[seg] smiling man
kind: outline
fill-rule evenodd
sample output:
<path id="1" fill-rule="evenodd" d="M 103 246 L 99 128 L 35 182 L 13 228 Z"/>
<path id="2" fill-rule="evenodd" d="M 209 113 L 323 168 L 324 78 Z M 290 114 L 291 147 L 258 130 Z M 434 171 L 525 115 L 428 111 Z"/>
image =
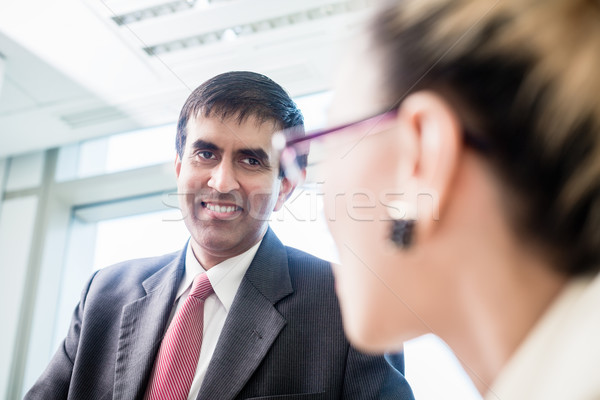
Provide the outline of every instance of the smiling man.
<path id="1" fill-rule="evenodd" d="M 344 335 L 330 267 L 325 261 L 283 245 L 267 225 L 271 213 L 281 208 L 295 187 L 282 175 L 271 145 L 272 133 L 285 128 L 302 127 L 304 118 L 294 103 L 280 86 L 265 76 L 249 72 L 231 72 L 214 77 L 197 88 L 186 101 L 178 122 L 175 170 L 182 214 L 191 237 L 183 251 L 159 257 L 129 261 L 97 271 L 85 287 L 67 336 L 44 373 L 27 395 L 25 399 L 215 399 L 287 399 L 412 399 L 412 393 L 402 374 L 380 357 L 360 354 L 351 347 Z"/>
<path id="2" fill-rule="evenodd" d="M 267 222 L 272 211 L 280 209 L 293 188 L 287 180 L 278 178 L 278 164 L 271 150 L 271 139 L 273 132 L 283 127 L 275 120 L 263 120 L 259 116 L 241 114 L 219 118 L 218 114 L 226 114 L 225 110 L 219 110 L 218 104 L 199 109 L 201 115 L 194 118 L 181 116 L 188 121 L 184 127 L 180 125 L 176 171 L 178 179 L 178 190 L 182 200 L 181 205 L 186 225 L 192 236 L 191 245 L 198 260 L 204 268 L 210 268 L 226 259 L 244 252 L 260 241 L 268 226 Z M 301 114 L 293 116 L 302 124 Z M 199 112 L 192 109 L 193 116 Z"/>

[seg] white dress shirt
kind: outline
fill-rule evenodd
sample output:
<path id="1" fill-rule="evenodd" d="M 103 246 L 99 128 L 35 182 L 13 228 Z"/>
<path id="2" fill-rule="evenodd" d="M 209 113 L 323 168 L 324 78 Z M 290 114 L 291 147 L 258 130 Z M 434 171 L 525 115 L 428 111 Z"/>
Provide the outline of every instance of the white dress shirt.
<path id="1" fill-rule="evenodd" d="M 596 400 L 600 398 L 600 274 L 595 277 L 574 279 L 569 283 L 531 331 L 504 368 L 485 397 L 485 400 L 565 400 Z"/>
<path id="2" fill-rule="evenodd" d="M 195 400 L 199 392 L 209 364 L 215 349 L 229 311 L 241 282 L 255 255 L 262 240 L 242 254 L 226 260 L 205 271 L 194 255 L 191 244 L 188 244 L 185 262 L 185 275 L 178 289 L 175 305 L 170 316 L 169 325 L 187 298 L 193 281 L 198 274 L 206 273 L 215 292 L 205 300 L 204 309 L 204 325 L 202 345 L 199 360 L 187 400 Z"/>

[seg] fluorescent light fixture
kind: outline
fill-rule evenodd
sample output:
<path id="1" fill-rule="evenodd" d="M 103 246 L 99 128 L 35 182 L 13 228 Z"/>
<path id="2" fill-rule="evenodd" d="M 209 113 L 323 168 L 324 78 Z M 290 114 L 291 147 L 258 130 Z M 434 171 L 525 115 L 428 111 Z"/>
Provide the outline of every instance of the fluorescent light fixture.
<path id="1" fill-rule="evenodd" d="M 222 39 L 226 41 L 234 41 L 236 38 L 237 40 L 237 34 L 233 28 L 227 28 L 223 33 Z"/>
<path id="2" fill-rule="evenodd" d="M 121 26 L 141 21 L 152 18 L 155 18 L 188 10 L 197 6 L 205 8 L 212 4 L 225 3 L 233 0 L 174 0 L 165 3 L 142 9 L 137 10 L 119 15 L 113 16 L 112 19 L 117 25 Z"/>
<path id="3" fill-rule="evenodd" d="M 196 0 L 177 0 L 155 6 L 119 15 L 112 17 L 113 21 L 120 26 L 148 19 L 162 16 L 188 10 L 194 7 Z"/>
<path id="4" fill-rule="evenodd" d="M 149 56 L 158 55 L 163 53 L 176 51 L 184 48 L 188 48 L 216 43 L 220 41 L 232 41 L 239 37 L 272 30 L 284 27 L 322 19 L 356 11 L 367 8 L 372 2 L 371 0 L 350 0 L 308 9 L 301 12 L 297 12 L 287 15 L 282 15 L 277 17 L 229 27 L 205 33 L 195 36 L 157 44 L 142 48 Z"/>

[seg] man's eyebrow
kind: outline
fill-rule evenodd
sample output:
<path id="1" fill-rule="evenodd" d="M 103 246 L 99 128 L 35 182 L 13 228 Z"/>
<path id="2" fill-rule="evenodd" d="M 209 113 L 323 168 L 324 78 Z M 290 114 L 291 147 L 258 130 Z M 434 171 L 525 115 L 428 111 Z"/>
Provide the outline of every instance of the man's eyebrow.
<path id="1" fill-rule="evenodd" d="M 202 150 L 219 151 L 221 150 L 218 146 L 211 142 L 200 139 L 198 139 L 192 144 L 192 148 L 196 150 Z"/>
<path id="2" fill-rule="evenodd" d="M 239 154 L 244 155 L 250 156 L 258 159 L 264 162 L 268 162 L 269 160 L 269 155 L 261 148 L 249 148 L 245 149 L 240 149 L 238 152 Z"/>

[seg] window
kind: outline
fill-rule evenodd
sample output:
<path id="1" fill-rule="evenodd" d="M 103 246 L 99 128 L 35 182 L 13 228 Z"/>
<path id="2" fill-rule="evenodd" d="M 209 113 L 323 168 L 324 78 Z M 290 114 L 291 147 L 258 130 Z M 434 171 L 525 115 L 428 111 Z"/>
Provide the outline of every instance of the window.
<path id="1" fill-rule="evenodd" d="M 93 266 L 97 269 L 130 259 L 156 256 L 180 250 L 188 240 L 189 234 L 181 218 L 181 213 L 177 210 L 167 210 L 105 220 L 97 222 Z"/>

